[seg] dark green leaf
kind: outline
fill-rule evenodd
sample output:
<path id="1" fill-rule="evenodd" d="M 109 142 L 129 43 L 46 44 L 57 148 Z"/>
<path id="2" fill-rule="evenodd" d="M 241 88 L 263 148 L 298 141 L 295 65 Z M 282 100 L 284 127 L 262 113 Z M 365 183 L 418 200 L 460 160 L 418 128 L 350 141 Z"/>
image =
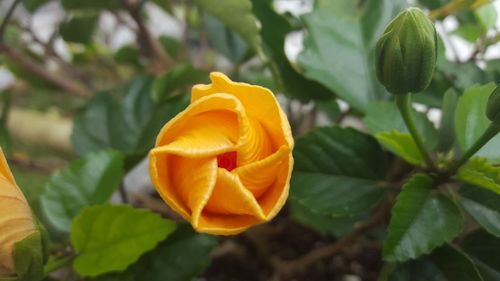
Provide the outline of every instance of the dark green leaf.
<path id="1" fill-rule="evenodd" d="M 455 109 L 457 104 L 458 98 L 456 91 L 451 88 L 444 94 L 442 108 L 442 116 L 440 128 L 439 133 L 439 138 L 438 149 L 441 151 L 448 151 L 453 147 L 455 138 L 454 122 L 455 116 Z"/>
<path id="2" fill-rule="evenodd" d="M 478 269 L 471 259 L 464 253 L 460 250 L 453 246 L 449 245 L 445 245 L 440 247 L 433 252 L 430 258 L 440 270 L 446 278 L 450 281 L 458 280 L 463 281 L 484 281 Z"/>
<path id="3" fill-rule="evenodd" d="M 370 210 L 380 199 L 384 192 L 377 182 L 384 177 L 386 167 L 384 155 L 380 147 L 374 139 L 369 136 L 352 129 L 334 127 L 332 128 L 319 128 L 298 139 L 294 150 L 295 166 L 291 184 L 291 198 L 299 202 L 306 207 L 319 213 L 340 216 L 354 216 Z"/>
<path id="4" fill-rule="evenodd" d="M 308 101 L 312 99 L 327 100 L 333 96 L 332 92 L 324 86 L 317 82 L 306 78 L 292 66 L 285 53 L 285 40 L 287 35 L 292 31 L 292 27 L 290 23 L 273 9 L 273 1 L 269 0 L 252 0 L 255 14 L 258 18 L 261 24 L 261 35 L 263 40 L 264 50 L 269 58 L 274 61 L 279 72 L 280 77 L 283 81 L 285 94 L 304 101 Z"/>
<path id="5" fill-rule="evenodd" d="M 123 157 L 120 153 L 111 151 L 103 151 L 90 154 L 84 158 L 71 162 L 67 167 L 55 173 L 45 188 L 41 198 L 42 209 L 46 217 L 54 227 L 61 231 L 69 232 L 72 220 L 85 206 L 99 204 L 107 202 L 122 180 L 123 172 Z"/>
<path id="6" fill-rule="evenodd" d="M 369 104 L 366 110 L 366 114 L 363 120 L 370 133 L 374 135 L 384 132 L 391 133 L 396 130 L 402 133 L 406 133 L 409 132 L 405 124 L 397 107 L 394 102 L 375 102 Z M 436 146 L 438 139 L 438 133 L 434 126 L 429 120 L 425 114 L 417 111 L 413 109 L 413 116 L 418 130 L 423 137 L 426 146 L 430 151 Z"/>
<path id="7" fill-rule="evenodd" d="M 121 7 L 121 1 L 119 0 L 84 0 L 86 1 L 78 0 L 61 0 L 61 3 L 63 7 L 67 10 L 99 10 L 106 9 L 113 10 L 117 9 Z"/>
<path id="8" fill-rule="evenodd" d="M 196 234 L 189 225 L 181 224 L 178 228 L 167 240 L 163 242 L 153 251 L 143 256 L 131 269 L 135 276 L 136 281 L 146 280 L 151 281 L 164 281 L 166 276 L 168 276 L 168 281 L 182 281 L 191 280 L 201 274 L 208 265 L 210 261 L 209 255 L 211 251 L 217 244 L 215 237 L 203 234 Z"/>
<path id="9" fill-rule="evenodd" d="M 84 155 L 90 152 L 111 148 L 121 151 L 127 156 L 127 164 L 128 168 L 142 158 L 153 145 L 157 134 L 163 125 L 180 111 L 184 109 L 187 104 L 187 96 L 180 96 L 163 103 L 155 103 L 151 97 L 152 79 L 143 77 L 133 80 L 124 99 L 120 101 L 115 100 L 110 93 L 99 93 L 89 102 L 84 110 L 76 117 L 71 139 L 76 152 L 80 155 Z"/>
<path id="10" fill-rule="evenodd" d="M 208 82 L 208 73 L 205 71 L 196 69 L 192 66 L 188 64 L 179 64 L 174 67 L 167 72 L 156 79 L 153 84 L 152 93 L 154 99 L 158 101 L 164 101 L 180 93 L 183 93 L 188 89 L 186 88 L 195 84 Z"/>
<path id="11" fill-rule="evenodd" d="M 14 256 L 15 269 L 20 281 L 40 281 L 43 277 L 44 253 L 44 249 L 42 243 L 42 234 L 39 230 L 34 232 L 22 240 L 14 244 L 14 248 L 13 252 Z"/>
<path id="12" fill-rule="evenodd" d="M 387 279 L 389 281 L 452 281 L 446 279 L 436 266 L 435 264 L 430 261 L 426 259 L 417 259 L 419 260 L 410 261 L 403 264 L 398 265 L 396 269 L 393 271 Z"/>
<path id="13" fill-rule="evenodd" d="M 163 240 L 176 229 L 175 223 L 164 219 L 146 209 L 135 209 L 127 205 L 101 205 L 86 208 L 76 217 L 72 225 L 71 242 L 78 254 L 73 265 L 76 272 L 82 276 L 95 276 L 111 272 L 124 270 L 130 265 L 138 260 L 140 256 L 156 247 L 159 242 Z"/>
<path id="14" fill-rule="evenodd" d="M 489 120 L 486 116 L 486 107 L 489 96 L 495 87 L 496 86 L 492 83 L 482 86 L 476 85 L 466 90 L 464 94 L 459 99 L 455 113 L 455 129 L 457 141 L 464 152 L 475 143 L 478 138 L 482 135 L 491 122 Z M 496 163 L 500 162 L 500 139 L 500 135 L 495 137 L 482 148 L 476 155 L 485 157 Z"/>
<path id="15" fill-rule="evenodd" d="M 40 7 L 46 3 L 50 1 L 51 0 L 26 0 L 22 1 L 23 4 L 26 9 L 31 12 L 34 12 Z"/>
<path id="16" fill-rule="evenodd" d="M 65 22 L 60 25 L 60 33 L 63 39 L 68 42 L 74 42 L 78 43 L 87 44 L 92 40 L 93 33 L 97 23 L 98 17 L 97 15 L 84 15 L 82 16 L 76 16 L 72 17 L 69 21 Z"/>
<path id="17" fill-rule="evenodd" d="M 210 0 L 195 0 L 196 4 L 226 25 L 229 28 L 240 35 L 246 42 L 250 46 L 256 50 L 260 48 L 261 40 L 259 33 L 259 29 L 257 25 L 257 20 L 252 12 L 252 4 L 250 0 L 241 0 L 237 1 L 231 0 L 219 0 L 216 4 Z"/>
<path id="18" fill-rule="evenodd" d="M 336 1 L 335 5 L 326 5 L 320 8 L 316 8 L 314 12 L 304 17 L 309 33 L 304 42 L 305 48 L 299 57 L 299 64 L 304 68 L 306 77 L 321 82 L 356 109 L 364 111 L 369 102 L 385 97 L 385 91 L 375 77 L 374 49 L 377 40 L 388 22 L 406 5 L 406 1 L 394 0 L 370 0 L 366 1 L 361 11 L 357 8 L 358 2 L 349 0 Z M 340 2 L 342 2 L 344 9 L 339 9 Z"/>
<path id="19" fill-rule="evenodd" d="M 478 224 L 491 234 L 500 237 L 500 196 L 484 189 L 472 186 L 465 186 L 460 189 L 461 197 L 461 204 L 466 211 L 471 215 Z"/>
<path id="20" fill-rule="evenodd" d="M 243 62 L 246 57 L 249 50 L 248 46 L 242 38 L 236 33 L 232 31 L 228 28 L 216 18 L 210 15 L 205 13 L 202 18 L 207 33 L 208 39 L 211 45 L 218 51 L 235 64 Z"/>
<path id="21" fill-rule="evenodd" d="M 479 269 L 485 281 L 495 281 L 500 280 L 500 259 L 497 258 L 500 254 L 500 240 L 484 231 L 478 230 L 468 235 L 461 243 L 462 248 L 468 255 L 472 257 Z"/>
<path id="22" fill-rule="evenodd" d="M 459 209 L 451 200 L 444 196 L 432 194 L 432 179 L 425 175 L 415 175 L 403 186 L 403 190 L 399 195 L 392 211 L 392 216 L 389 228 L 389 233 L 384 245 L 384 259 L 388 261 L 404 261 L 416 258 L 422 255 L 430 253 L 434 248 L 450 241 L 460 233 L 463 227 L 463 220 Z"/>

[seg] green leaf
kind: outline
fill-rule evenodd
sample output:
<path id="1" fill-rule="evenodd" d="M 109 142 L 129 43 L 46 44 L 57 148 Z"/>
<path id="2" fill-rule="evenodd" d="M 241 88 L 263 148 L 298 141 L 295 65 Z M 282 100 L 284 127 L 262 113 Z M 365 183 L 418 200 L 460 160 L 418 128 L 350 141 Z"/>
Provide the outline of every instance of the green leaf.
<path id="1" fill-rule="evenodd" d="M 285 94 L 303 101 L 308 101 L 312 99 L 323 100 L 327 100 L 333 97 L 333 93 L 323 85 L 315 81 L 305 78 L 290 62 L 285 52 L 285 41 L 288 34 L 293 31 L 292 25 L 282 16 L 273 9 L 273 0 L 252 0 L 254 13 L 258 18 L 262 27 L 261 34 L 265 53 L 275 64 L 280 76 L 283 81 Z"/>
<path id="2" fill-rule="evenodd" d="M 75 271 L 82 276 L 97 276 L 106 273 L 125 270 L 130 265 L 138 260 L 140 256 L 156 247 L 159 242 L 163 240 L 177 228 L 174 222 L 166 220 L 146 209 L 135 209 L 127 205 L 101 205 L 85 208 L 75 219 L 72 226 L 71 242 L 78 254 L 73 265 Z"/>
<path id="3" fill-rule="evenodd" d="M 252 4 L 250 0 L 241 0 L 237 1 L 231 0 L 220 0 L 215 3 L 210 0 L 195 0 L 195 3 L 210 14 L 218 19 L 229 28 L 240 35 L 246 42 L 250 46 L 256 50 L 260 48 L 261 40 L 259 33 L 259 29 L 257 25 L 257 20 L 252 12 Z"/>
<path id="4" fill-rule="evenodd" d="M 61 3 L 65 10 L 100 10 L 104 9 L 113 10 L 117 9 L 121 7 L 121 3 L 120 0 L 105 0 L 107 1 L 99 0 L 84 0 L 86 1 L 78 0 L 61 0 Z"/>
<path id="5" fill-rule="evenodd" d="M 479 269 L 485 281 L 493 281 L 500 280 L 500 261 L 498 258 L 500 246 L 500 239 L 491 235 L 486 232 L 481 230 L 477 230 L 466 237 L 461 244 L 463 250 L 470 256 L 471 256 Z"/>
<path id="6" fill-rule="evenodd" d="M 384 259 L 388 261 L 396 261 L 400 262 L 416 258 L 422 255 L 430 253 L 434 248 L 450 241 L 460 233 L 463 227 L 463 220 L 459 209 L 451 200 L 444 196 L 432 194 L 432 179 L 425 175 L 418 174 L 414 176 L 403 186 L 403 190 L 399 195 L 392 211 L 392 216 L 389 228 L 388 236 L 384 244 Z"/>
<path id="7" fill-rule="evenodd" d="M 470 42 L 475 42 L 482 36 L 484 32 L 483 28 L 479 25 L 475 24 L 462 24 L 452 33 L 456 35 L 457 35 Z"/>
<path id="8" fill-rule="evenodd" d="M 188 89 L 186 88 L 195 84 L 208 82 L 208 74 L 206 71 L 195 69 L 192 65 L 188 64 L 179 64 L 174 67 L 164 74 L 154 80 L 152 91 L 153 98 L 157 101 L 164 101 L 175 96 L 175 95 L 182 94 Z"/>
<path id="9" fill-rule="evenodd" d="M 298 201 L 310 210 L 318 213 L 339 216 L 354 216 L 368 211 L 378 203 L 384 193 L 382 187 L 378 186 L 378 181 L 383 179 L 386 168 L 384 154 L 377 142 L 370 136 L 349 128 L 330 127 L 332 128 L 318 128 L 298 139 L 294 150 L 295 166 L 291 182 L 291 199 Z"/>
<path id="10" fill-rule="evenodd" d="M 406 1 L 398 0 L 366 0 L 361 10 L 357 8 L 359 4 L 355 1 L 347 0 L 338 1 L 333 5 L 325 5 L 320 8 L 316 7 L 314 12 L 303 17 L 309 33 L 304 42 L 304 51 L 298 56 L 298 62 L 305 72 L 306 77 L 320 82 L 338 95 L 356 109 L 364 111 L 370 102 L 384 97 L 386 92 L 375 77 L 374 51 L 376 42 L 388 22 L 406 5 Z M 349 8 L 339 9 L 340 3 Z"/>
<path id="11" fill-rule="evenodd" d="M 203 234 L 196 234 L 188 224 L 180 224 L 177 230 L 171 235 L 154 250 L 142 257 L 131 269 L 135 276 L 134 280 L 138 281 L 142 280 L 155 281 L 164 281 L 166 276 L 168 276 L 168 281 L 179 281 L 192 280 L 204 271 L 208 266 L 210 262 L 210 252 L 217 244 L 215 237 Z"/>
<path id="12" fill-rule="evenodd" d="M 394 271 L 390 275 L 387 279 L 389 281 L 450 281 L 452 280 L 447 280 L 439 270 L 434 263 L 427 259 L 419 259 L 417 260 L 411 261 L 398 265 Z"/>
<path id="13" fill-rule="evenodd" d="M 98 15 L 92 14 L 90 15 L 73 16 L 70 20 L 65 22 L 60 25 L 60 33 L 63 39 L 68 42 L 72 42 L 84 44 L 88 44 L 92 39 L 93 34 L 98 20 Z"/>
<path id="14" fill-rule="evenodd" d="M 244 61 L 248 56 L 249 48 L 245 41 L 236 33 L 228 28 L 216 18 L 206 13 L 205 12 L 202 16 L 203 23 L 206 30 L 208 39 L 211 45 L 219 52 L 235 64 L 238 64 Z"/>
<path id="15" fill-rule="evenodd" d="M 38 8 L 42 6 L 46 3 L 50 1 L 48 0 L 25 0 L 21 2 L 23 3 L 23 4 L 26 9 L 31 12 L 35 12 Z"/>
<path id="16" fill-rule="evenodd" d="M 492 83 L 482 86 L 476 85 L 466 90 L 464 94 L 459 99 L 455 113 L 455 130 L 458 143 L 464 152 L 475 143 L 491 123 L 487 117 L 485 112 L 489 96 L 495 87 L 496 86 Z M 497 148 L 500 147 L 500 134 L 489 141 L 481 150 L 476 153 L 477 156 L 483 156 L 496 163 L 500 163 L 500 150 Z"/>
<path id="17" fill-rule="evenodd" d="M 442 116 L 440 128 L 439 133 L 439 138 L 438 149 L 441 151 L 448 151 L 453 147 L 455 139 L 454 123 L 455 115 L 455 110 L 458 100 L 458 96 L 456 92 L 452 87 L 449 90 L 445 92 L 443 99 L 442 108 Z"/>
<path id="18" fill-rule="evenodd" d="M 42 279 L 44 274 L 43 268 L 44 264 L 44 249 L 42 243 L 42 234 L 40 231 L 36 231 L 31 234 L 22 240 L 14 244 L 14 249 L 13 251 L 15 268 L 17 276 L 18 276 L 20 281 L 38 281 Z"/>
<path id="19" fill-rule="evenodd" d="M 491 234 L 500 237 L 500 195 L 494 194 L 487 190 L 472 186 L 465 186 L 461 188 L 460 192 L 462 196 L 460 202 L 463 207 L 472 218 L 482 227 Z"/>
<path id="20" fill-rule="evenodd" d="M 41 203 L 43 212 L 51 224 L 59 230 L 65 232 L 69 232 L 72 219 L 79 213 L 81 209 L 89 205 L 101 204 L 108 201 L 122 180 L 123 172 L 123 157 L 120 153 L 112 151 L 103 151 L 90 154 L 84 158 L 72 162 L 65 168 L 55 173 L 47 184 L 41 198 Z"/>
<path id="21" fill-rule="evenodd" d="M 458 170 L 457 175 L 458 179 L 464 182 L 480 187 L 488 189 L 500 195 L 500 167 L 496 167 L 489 163 L 487 159 L 479 157 L 475 157 L 470 160 Z"/>
<path id="22" fill-rule="evenodd" d="M 498 17 L 496 8 L 494 4 L 493 3 L 489 3 L 484 5 L 480 5 L 477 9 L 474 10 L 474 15 L 485 31 L 485 32 L 489 29 L 495 27 L 497 22 L 497 17 Z"/>
<path id="23" fill-rule="evenodd" d="M 142 158 L 154 144 L 156 136 L 163 125 L 187 106 L 187 96 L 182 95 L 163 103 L 155 103 L 152 98 L 151 90 L 153 80 L 146 77 L 139 77 L 132 81 L 124 98 L 118 101 L 108 92 L 100 93 L 93 97 L 83 110 L 75 119 L 71 138 L 74 148 L 78 155 L 84 155 L 91 152 L 112 148 L 123 152 L 127 157 L 126 168 L 130 168 Z"/>
<path id="24" fill-rule="evenodd" d="M 362 216 L 352 217 L 336 217 L 315 212 L 306 206 L 305 206 L 298 201 L 292 198 L 290 201 L 290 205 L 291 217 L 297 222 L 311 229 L 324 236 L 330 236 L 341 237 L 350 233 L 351 233 L 354 228 L 356 223 L 362 219 Z"/>
<path id="25" fill-rule="evenodd" d="M 374 135 L 384 132 L 391 133 L 396 130 L 402 133 L 407 133 L 409 132 L 402 118 L 398 108 L 394 102 L 375 102 L 369 104 L 366 111 L 366 114 L 363 120 L 370 133 Z M 436 145 L 438 140 L 438 134 L 433 124 L 432 124 L 424 113 L 412 110 L 412 114 L 418 130 L 424 139 L 424 143 L 429 150 L 433 150 Z"/>
<path id="26" fill-rule="evenodd" d="M 396 130 L 391 131 L 393 132 L 385 132 L 377 133 L 375 136 L 380 143 L 389 150 L 395 154 L 403 158 L 407 162 L 415 165 L 419 165 L 423 163 L 423 158 L 415 142 L 412 137 L 409 133 L 402 133 Z"/>
<path id="27" fill-rule="evenodd" d="M 463 281 L 484 281 L 478 269 L 470 257 L 468 257 L 465 253 L 453 246 L 449 245 L 444 245 L 433 252 L 430 258 L 440 270 L 447 279 L 447 280 L 452 281 L 458 280 Z"/>

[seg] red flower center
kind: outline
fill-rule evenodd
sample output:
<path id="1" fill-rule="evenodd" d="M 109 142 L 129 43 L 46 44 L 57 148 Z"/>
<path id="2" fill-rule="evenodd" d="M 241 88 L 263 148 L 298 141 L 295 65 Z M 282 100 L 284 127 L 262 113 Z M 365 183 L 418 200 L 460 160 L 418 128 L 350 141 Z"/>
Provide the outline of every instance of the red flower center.
<path id="1" fill-rule="evenodd" d="M 237 152 L 235 151 L 231 151 L 233 152 L 228 152 L 217 156 L 218 167 L 223 168 L 229 171 L 233 170 L 237 165 Z"/>

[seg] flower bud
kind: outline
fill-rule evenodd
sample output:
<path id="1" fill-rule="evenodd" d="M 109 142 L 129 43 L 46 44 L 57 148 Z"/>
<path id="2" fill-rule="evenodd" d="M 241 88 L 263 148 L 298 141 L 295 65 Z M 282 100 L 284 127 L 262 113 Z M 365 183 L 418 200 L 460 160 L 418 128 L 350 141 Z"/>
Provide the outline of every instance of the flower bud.
<path id="1" fill-rule="evenodd" d="M 376 66 L 377 76 L 380 82 L 385 86 L 387 90 L 393 94 L 405 94 L 411 92 L 419 92 L 425 89 L 431 82 L 436 62 L 437 54 L 437 34 L 433 24 L 419 8 L 408 8 L 397 16 L 386 28 L 382 36 L 377 43 L 376 54 Z"/>
<path id="2" fill-rule="evenodd" d="M 488 101 L 486 112 L 487 117 L 494 123 L 499 126 L 500 126 L 500 86 L 497 86 L 493 92 L 491 94 Z"/>

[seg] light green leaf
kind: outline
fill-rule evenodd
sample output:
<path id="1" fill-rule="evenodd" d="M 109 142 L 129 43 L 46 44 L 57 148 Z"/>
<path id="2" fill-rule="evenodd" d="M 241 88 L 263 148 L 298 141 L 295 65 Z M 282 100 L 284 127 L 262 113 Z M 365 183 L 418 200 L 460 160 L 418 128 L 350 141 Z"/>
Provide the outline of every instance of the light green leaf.
<path id="1" fill-rule="evenodd" d="M 363 118 L 364 123 L 372 135 L 376 135 L 382 132 L 386 132 L 390 133 L 396 130 L 402 133 L 407 133 L 409 132 L 402 118 L 398 108 L 394 102 L 387 102 L 373 102 L 368 105 L 364 119 Z M 423 137 L 424 143 L 429 150 L 435 149 L 438 139 L 438 134 L 436 129 L 424 113 L 412 110 L 412 114 L 418 130 Z"/>
<path id="2" fill-rule="evenodd" d="M 483 35 L 484 31 L 484 30 L 480 25 L 476 24 L 462 24 L 458 26 L 458 28 L 452 33 L 456 35 L 457 35 L 470 42 L 475 42 Z"/>
<path id="3" fill-rule="evenodd" d="M 489 96 L 495 87 L 495 84 L 491 83 L 483 86 L 476 85 L 466 90 L 464 94 L 459 99 L 455 113 L 455 130 L 458 143 L 464 152 L 465 151 L 474 144 L 477 139 L 481 136 L 491 123 L 486 116 L 486 107 Z M 496 163 L 500 162 L 500 139 L 500 134 L 489 141 L 481 150 L 476 153 L 477 156 L 483 156 Z"/>
<path id="4" fill-rule="evenodd" d="M 120 153 L 112 151 L 103 151 L 90 154 L 84 158 L 72 162 L 65 168 L 55 173 L 47 184 L 41 198 L 42 211 L 52 226 L 63 232 L 69 232 L 72 220 L 80 211 L 83 208 L 90 205 L 100 204 L 108 201 L 122 180 L 123 172 L 123 157 Z"/>
<path id="5" fill-rule="evenodd" d="M 478 7 L 478 8 L 474 10 L 474 14 L 477 20 L 481 25 L 485 31 L 496 26 L 497 21 L 497 17 L 498 17 L 496 8 L 494 4 L 492 3 L 487 3 L 489 4 L 482 5 Z"/>
<path id="6" fill-rule="evenodd" d="M 460 192 L 462 196 L 460 202 L 463 207 L 474 219 L 478 224 L 491 234 L 500 237 L 500 195 L 496 195 L 489 191 L 484 189 L 472 186 L 465 186 L 461 188 Z"/>
<path id="7" fill-rule="evenodd" d="M 318 213 L 339 216 L 355 216 L 368 211 L 379 202 L 384 192 L 377 182 L 384 177 L 386 168 L 384 154 L 377 142 L 371 137 L 355 130 L 346 128 L 331 127 L 329 128 L 317 128 L 297 140 L 294 155 L 296 163 L 291 183 L 291 199 L 295 200 L 310 210 Z"/>
<path id="8" fill-rule="evenodd" d="M 138 260 L 140 256 L 156 247 L 159 242 L 163 240 L 176 229 L 175 223 L 164 219 L 146 209 L 135 209 L 127 205 L 101 205 L 86 208 L 76 217 L 72 225 L 71 242 L 78 255 L 73 264 L 74 269 L 80 276 L 97 276 L 106 273 L 125 270 L 130 265 Z"/>
<path id="9" fill-rule="evenodd" d="M 438 149 L 441 151 L 446 151 L 450 150 L 453 146 L 455 141 L 455 133 L 454 128 L 455 110 L 458 100 L 458 96 L 456 92 L 453 88 L 446 91 L 443 98 L 442 107 L 442 116 L 441 123 L 439 131 L 439 138 Z"/>
<path id="10" fill-rule="evenodd" d="M 470 160 L 458 170 L 457 175 L 458 179 L 464 182 L 480 187 L 488 189 L 500 195 L 500 167 L 496 167 L 491 164 L 487 159 L 479 157 L 475 157 Z"/>
<path id="11" fill-rule="evenodd" d="M 210 14 L 218 19 L 233 31 L 237 33 L 246 41 L 248 45 L 252 47 L 256 50 L 260 48 L 261 40 L 257 23 L 257 20 L 252 12 L 252 4 L 250 0 L 241 0 L 237 1 L 231 0 L 220 0 L 215 3 L 210 0 L 195 0 L 195 3 Z"/>
<path id="12" fill-rule="evenodd" d="M 409 133 L 402 133 L 394 130 L 391 132 L 382 132 L 375 135 L 378 141 L 389 150 L 401 157 L 406 161 L 411 164 L 418 165 L 422 164 L 423 160 L 421 153 L 420 153 L 416 144 L 412 137 Z"/>
<path id="13" fill-rule="evenodd" d="M 303 17 L 309 33 L 304 42 L 304 51 L 298 56 L 298 62 L 303 69 L 306 77 L 320 82 L 330 89 L 356 109 L 364 111 L 370 102 L 384 97 L 386 92 L 376 79 L 375 74 L 374 52 L 376 41 L 382 33 L 387 23 L 406 5 L 406 1 L 398 0 L 369 0 L 359 9 L 359 3 L 351 0 L 341 0 L 332 5 L 325 5 L 318 7 L 310 14 Z"/>
<path id="14" fill-rule="evenodd" d="M 401 262 L 416 258 L 422 255 L 430 253 L 436 247 L 450 241 L 460 233 L 463 227 L 463 220 L 459 209 L 451 200 L 444 196 L 432 194 L 432 179 L 425 175 L 415 175 L 403 186 L 403 190 L 398 197 L 392 213 L 388 236 L 384 244 L 383 256 L 385 260 Z"/>
<path id="15" fill-rule="evenodd" d="M 169 71 L 157 78 L 155 80 L 153 84 L 152 93 L 153 98 L 157 101 L 164 101 L 169 99 L 173 97 L 178 94 L 182 94 L 189 91 L 188 87 L 197 84 L 208 82 L 208 74 L 206 71 L 195 69 L 192 65 L 188 64 L 180 64 L 168 70 Z"/>

